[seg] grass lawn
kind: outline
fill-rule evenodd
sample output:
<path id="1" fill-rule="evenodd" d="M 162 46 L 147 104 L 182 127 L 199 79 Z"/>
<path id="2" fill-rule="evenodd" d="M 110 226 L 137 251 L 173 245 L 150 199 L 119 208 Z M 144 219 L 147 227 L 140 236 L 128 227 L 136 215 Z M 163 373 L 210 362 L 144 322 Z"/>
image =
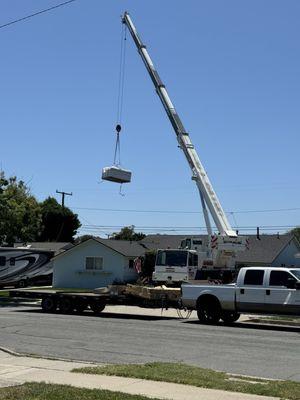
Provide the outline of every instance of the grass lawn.
<path id="1" fill-rule="evenodd" d="M 287 399 L 296 400 L 300 400 L 300 382 L 268 380 L 233 376 L 229 374 L 201 368 L 180 363 L 160 363 L 150 363 L 142 365 L 136 364 L 116 365 L 112 365 L 100 367 L 91 367 L 76 369 L 72 372 L 77 372 L 93 374 L 113 375 L 151 380 L 177 383 L 190 385 L 200 387 L 217 389 L 276 397 Z"/>
<path id="2" fill-rule="evenodd" d="M 20 386 L 4 388 L 0 388 L 0 400 L 149 400 L 149 398 L 137 395 L 131 395 L 123 393 L 103 390 L 75 388 L 70 386 L 39 383 L 27 383 Z"/>

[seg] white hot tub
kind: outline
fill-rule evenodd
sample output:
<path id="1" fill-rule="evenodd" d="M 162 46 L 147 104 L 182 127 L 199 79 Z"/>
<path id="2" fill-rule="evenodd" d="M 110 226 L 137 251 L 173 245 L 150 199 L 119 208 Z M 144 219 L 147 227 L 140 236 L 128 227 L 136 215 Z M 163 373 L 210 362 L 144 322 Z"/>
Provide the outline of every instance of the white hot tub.
<path id="1" fill-rule="evenodd" d="M 119 183 L 129 183 L 131 180 L 131 171 L 123 169 L 119 167 L 113 166 L 109 167 L 106 167 L 102 169 L 102 179 L 108 181 Z"/>

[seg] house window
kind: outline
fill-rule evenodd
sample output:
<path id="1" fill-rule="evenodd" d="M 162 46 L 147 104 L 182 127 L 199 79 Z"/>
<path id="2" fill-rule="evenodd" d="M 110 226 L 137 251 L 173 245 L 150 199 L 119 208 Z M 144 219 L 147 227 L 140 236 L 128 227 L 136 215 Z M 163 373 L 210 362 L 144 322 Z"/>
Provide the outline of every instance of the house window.
<path id="1" fill-rule="evenodd" d="M 134 261 L 135 260 L 131 259 L 129 261 L 129 269 L 133 269 L 134 267 Z"/>
<path id="2" fill-rule="evenodd" d="M 0 266 L 5 266 L 6 264 L 6 257 L 4 256 L 0 256 Z"/>
<path id="3" fill-rule="evenodd" d="M 10 266 L 15 266 L 15 258 L 11 257 L 10 260 L 9 264 L 10 262 Z"/>
<path id="4" fill-rule="evenodd" d="M 86 257 L 86 270 L 102 270 L 103 268 L 103 258 L 101 257 Z"/>
<path id="5" fill-rule="evenodd" d="M 244 284 L 245 285 L 263 285 L 264 271 L 265 270 L 247 270 L 245 275 Z"/>

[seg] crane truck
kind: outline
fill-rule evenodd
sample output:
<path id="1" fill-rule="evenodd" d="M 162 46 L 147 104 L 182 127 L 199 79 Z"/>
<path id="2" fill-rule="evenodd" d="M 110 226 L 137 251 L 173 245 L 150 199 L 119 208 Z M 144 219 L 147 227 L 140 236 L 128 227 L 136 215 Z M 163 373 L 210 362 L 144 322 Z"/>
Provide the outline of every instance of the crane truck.
<path id="1" fill-rule="evenodd" d="M 211 270 L 218 271 L 229 270 L 234 269 L 237 252 L 246 250 L 248 244 L 247 237 L 243 236 L 239 236 L 231 226 L 210 181 L 197 153 L 189 135 L 184 126 L 168 94 L 167 90 L 158 73 L 149 54 L 136 29 L 128 12 L 125 12 L 123 16 L 122 21 L 128 29 L 151 79 L 167 115 L 175 132 L 179 147 L 183 152 L 192 172 L 192 178 L 195 182 L 199 191 L 202 208 L 208 236 L 207 244 L 198 239 L 187 238 L 180 249 L 166 249 L 158 250 L 156 260 L 155 269 L 152 277 L 154 281 L 161 282 L 170 282 L 170 283 L 194 280 L 198 270 L 207 271 Z M 218 230 L 218 234 L 213 233 L 212 227 L 210 219 L 210 214 Z"/>
<path id="2" fill-rule="evenodd" d="M 107 305 L 126 305 L 155 308 L 166 308 L 170 307 L 179 309 L 196 310 L 200 322 L 214 324 L 221 319 L 226 323 L 234 323 L 239 317 L 240 313 L 251 313 L 300 315 L 300 269 L 274 268 L 264 267 L 240 269 L 236 284 L 220 285 L 205 285 L 185 282 L 193 279 L 198 268 L 202 269 L 211 264 L 211 268 L 228 270 L 233 266 L 236 253 L 247 249 L 247 238 L 238 236 L 230 225 L 197 154 L 188 134 L 185 129 L 152 62 L 145 46 L 140 39 L 129 15 L 126 11 L 122 20 L 128 28 L 132 36 L 176 134 L 177 139 L 192 171 L 192 178 L 198 187 L 208 234 L 208 245 L 204 244 L 199 238 L 186 238 L 179 249 L 158 250 L 153 280 L 160 281 L 184 282 L 181 288 L 158 287 L 135 285 L 114 285 L 89 291 L 69 291 L 49 288 L 39 289 L 11 290 L 10 297 L 21 298 L 40 299 L 43 312 L 54 312 L 58 310 L 62 313 L 82 312 L 88 308 L 97 314 L 101 313 Z M 210 213 L 220 233 L 213 235 L 209 214 Z"/>

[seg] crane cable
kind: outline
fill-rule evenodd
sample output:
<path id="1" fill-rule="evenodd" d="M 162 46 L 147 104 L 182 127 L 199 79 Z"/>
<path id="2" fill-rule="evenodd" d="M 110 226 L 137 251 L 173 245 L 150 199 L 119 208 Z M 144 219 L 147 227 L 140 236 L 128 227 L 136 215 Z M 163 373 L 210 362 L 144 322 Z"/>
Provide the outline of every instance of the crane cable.
<path id="1" fill-rule="evenodd" d="M 114 158 L 114 165 L 120 166 L 121 162 L 120 136 L 122 119 L 123 103 L 124 94 L 125 62 L 126 51 L 127 29 L 126 25 L 122 24 L 120 56 L 119 71 L 118 90 L 117 103 L 116 128 L 116 135 L 117 135 L 115 147 Z"/>

